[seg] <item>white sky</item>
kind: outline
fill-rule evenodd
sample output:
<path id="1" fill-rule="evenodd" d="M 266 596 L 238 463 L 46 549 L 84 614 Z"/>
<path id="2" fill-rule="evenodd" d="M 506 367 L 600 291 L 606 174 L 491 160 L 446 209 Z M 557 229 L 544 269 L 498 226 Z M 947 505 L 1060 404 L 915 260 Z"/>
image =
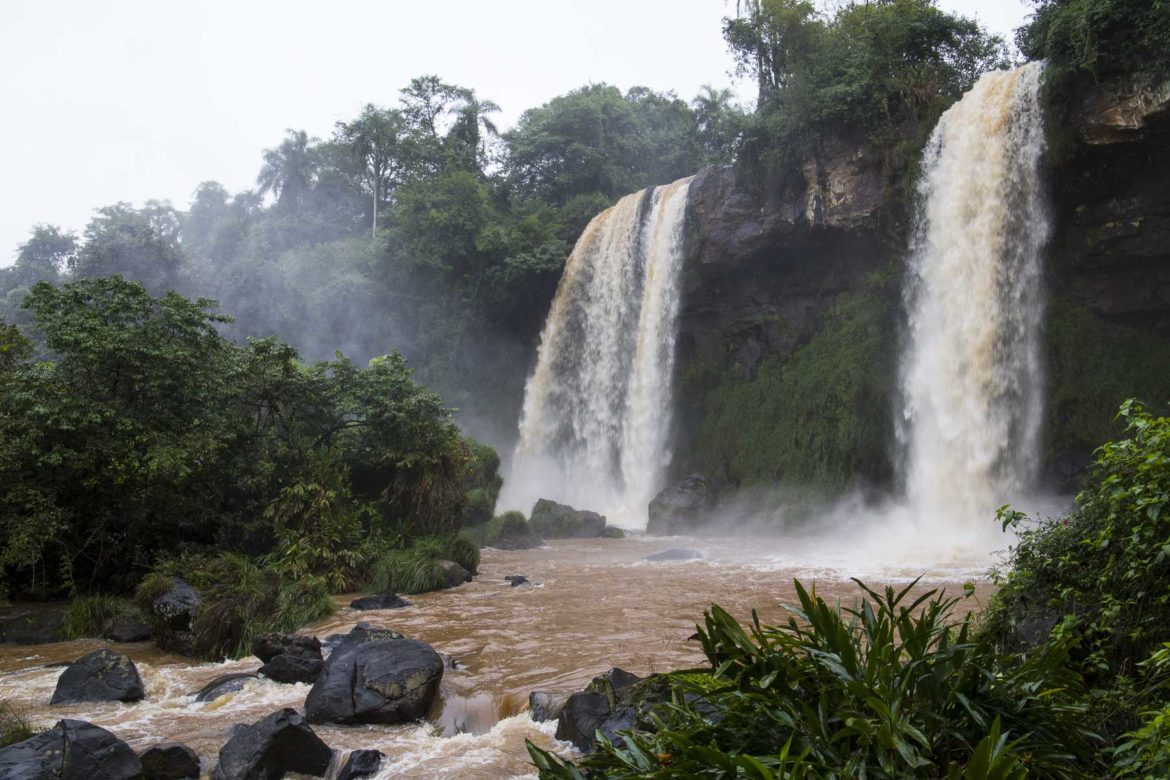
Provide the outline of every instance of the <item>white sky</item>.
<path id="1" fill-rule="evenodd" d="M 253 187 L 263 149 L 277 145 L 290 126 L 326 138 L 337 120 L 352 118 L 366 102 L 391 105 L 412 77 L 433 72 L 501 105 L 500 125 L 509 127 L 522 111 L 589 82 L 609 82 L 624 89 L 636 83 L 691 99 L 702 85 L 733 86 L 720 19 L 734 11 L 734 0 L 434 0 L 424 3 L 395 0 L 263 0 L 0 0 L 0 171 L 0 265 L 8 265 L 34 223 L 47 222 L 80 232 L 94 208 L 120 201 L 167 199 L 184 209 L 199 182 L 215 179 L 232 191 Z M 978 17 L 987 27 L 1008 37 L 1028 11 L 1022 0 L 939 0 L 942 7 Z M 743 82 L 736 91 L 750 99 L 754 86 Z"/>

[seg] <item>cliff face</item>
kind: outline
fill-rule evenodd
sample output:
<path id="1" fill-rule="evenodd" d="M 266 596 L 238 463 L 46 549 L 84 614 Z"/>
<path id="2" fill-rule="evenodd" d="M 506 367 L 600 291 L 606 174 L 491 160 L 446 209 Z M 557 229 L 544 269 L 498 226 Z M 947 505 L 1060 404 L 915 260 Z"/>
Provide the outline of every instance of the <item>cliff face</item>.
<path id="1" fill-rule="evenodd" d="M 897 361 L 902 318 L 901 277 L 907 242 L 905 227 L 910 208 L 883 156 L 859 144 L 838 142 L 771 191 L 762 193 L 728 168 L 706 168 L 692 182 L 688 207 L 688 252 L 680 317 L 676 474 L 701 469 L 730 482 L 742 484 L 779 478 L 837 488 L 854 482 L 889 483 L 893 480 Z M 1045 338 L 1049 366 L 1045 466 L 1050 481 L 1065 488 L 1096 445 L 1116 432 L 1112 419 L 1119 402 L 1132 395 L 1159 404 L 1170 400 L 1170 84 L 1132 78 L 1125 82 L 1083 86 L 1067 125 L 1053 127 L 1050 178 L 1054 232 L 1046 260 L 1050 306 Z"/>

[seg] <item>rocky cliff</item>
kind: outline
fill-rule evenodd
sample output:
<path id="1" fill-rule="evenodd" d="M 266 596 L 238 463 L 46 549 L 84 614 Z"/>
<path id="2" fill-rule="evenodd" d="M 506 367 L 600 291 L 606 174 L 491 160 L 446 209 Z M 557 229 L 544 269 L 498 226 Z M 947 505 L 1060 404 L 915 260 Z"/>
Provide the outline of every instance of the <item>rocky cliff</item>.
<path id="1" fill-rule="evenodd" d="M 675 474 L 701 470 L 740 485 L 778 479 L 835 489 L 858 483 L 889 486 L 894 478 L 897 361 L 902 317 L 901 278 L 910 205 L 889 154 L 866 143 L 841 141 L 822 143 L 822 152 L 771 189 L 756 186 L 732 168 L 706 168 L 692 182 L 688 207 L 688 252 L 680 323 Z M 1132 77 L 1112 84 L 1081 84 L 1063 118 L 1051 124 L 1050 180 L 1055 231 L 1046 262 L 1050 300 L 1047 326 L 1048 390 L 1046 472 L 1051 481 L 1066 488 L 1096 445 L 1117 431 L 1112 420 L 1118 402 L 1132 395 L 1160 405 L 1170 399 L 1170 83 Z"/>

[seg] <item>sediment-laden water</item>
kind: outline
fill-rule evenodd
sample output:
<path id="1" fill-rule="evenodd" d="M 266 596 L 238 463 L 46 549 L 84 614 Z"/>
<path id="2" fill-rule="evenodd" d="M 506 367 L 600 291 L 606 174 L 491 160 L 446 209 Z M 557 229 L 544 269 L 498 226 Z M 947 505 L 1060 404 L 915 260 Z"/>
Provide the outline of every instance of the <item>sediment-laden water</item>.
<path id="1" fill-rule="evenodd" d="M 480 575 L 471 583 L 452 590 L 410 597 L 414 606 L 402 610 L 355 612 L 345 606 L 351 597 L 339 598 L 337 614 L 304 630 L 320 637 L 346 631 L 361 620 L 388 627 L 426 642 L 457 660 L 457 668 L 444 674 L 440 701 L 428 723 L 399 726 L 317 726 L 316 731 L 336 750 L 375 748 L 387 754 L 380 777 L 499 778 L 533 776 L 523 740 L 567 752 L 568 746 L 554 741 L 555 724 L 534 724 L 527 714 L 527 695 L 532 690 L 574 691 L 613 665 L 642 675 L 698 665 L 703 659 L 696 642 L 688 640 L 706 605 L 717 602 L 742 619 L 755 607 L 766 621 L 778 621 L 793 598 L 792 577 L 815 582 L 820 593 L 849 599 L 858 591 L 847 576 L 860 574 L 871 581 L 903 581 L 923 573 L 934 574 L 930 584 L 962 582 L 978 570 L 930 570 L 923 563 L 909 568 L 862 571 L 846 558 L 837 559 L 792 540 L 705 541 L 689 539 L 633 538 L 622 540 L 557 541 L 541 549 L 519 552 L 485 550 Z M 234 724 L 252 722 L 281 707 L 302 708 L 310 686 L 252 681 L 243 690 L 208 703 L 195 703 L 192 694 L 219 674 L 258 669 L 258 658 L 206 665 L 164 653 L 147 644 L 127 645 L 82 641 L 32 647 L 0 645 L 0 695 L 26 708 L 36 727 L 48 727 L 62 717 L 83 718 L 109 729 L 139 750 L 162 741 L 183 741 L 198 751 L 209 769 Z M 44 665 L 72 660 L 100 646 L 110 646 L 136 661 L 147 687 L 147 700 L 135 704 L 101 703 L 50 707 L 48 703 L 61 670 Z M 683 546 L 700 550 L 704 559 L 653 563 L 642 559 L 656 551 Z M 512 588 L 502 578 L 514 574 L 526 575 L 537 585 Z M 991 590 L 983 584 L 965 606 L 976 607 Z"/>

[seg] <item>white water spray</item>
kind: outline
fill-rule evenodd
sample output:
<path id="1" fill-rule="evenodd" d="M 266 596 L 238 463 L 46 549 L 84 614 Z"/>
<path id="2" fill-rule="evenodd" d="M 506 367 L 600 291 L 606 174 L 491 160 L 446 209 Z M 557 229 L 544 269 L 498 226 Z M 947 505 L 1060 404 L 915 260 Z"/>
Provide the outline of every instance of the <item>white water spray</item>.
<path id="1" fill-rule="evenodd" d="M 902 367 L 907 498 L 917 526 L 955 547 L 995 537 L 994 511 L 999 505 L 1021 499 L 1034 487 L 1043 399 L 1040 335 L 1044 304 L 1041 281 L 1041 252 L 1051 231 L 1039 174 L 1044 138 L 1039 90 L 1042 65 L 1034 62 L 1015 70 L 988 73 L 940 119 L 924 154 L 919 217 L 916 225 L 907 292 L 910 343 Z"/>
<path id="2" fill-rule="evenodd" d="M 526 387 L 519 440 L 500 504 L 528 512 L 539 496 L 606 513 L 611 521 L 630 527 L 645 527 L 647 504 L 659 488 L 670 458 L 668 443 L 685 211 L 690 178 L 627 196 L 592 220 L 578 241 L 568 261 L 541 338 L 537 366 Z"/>

